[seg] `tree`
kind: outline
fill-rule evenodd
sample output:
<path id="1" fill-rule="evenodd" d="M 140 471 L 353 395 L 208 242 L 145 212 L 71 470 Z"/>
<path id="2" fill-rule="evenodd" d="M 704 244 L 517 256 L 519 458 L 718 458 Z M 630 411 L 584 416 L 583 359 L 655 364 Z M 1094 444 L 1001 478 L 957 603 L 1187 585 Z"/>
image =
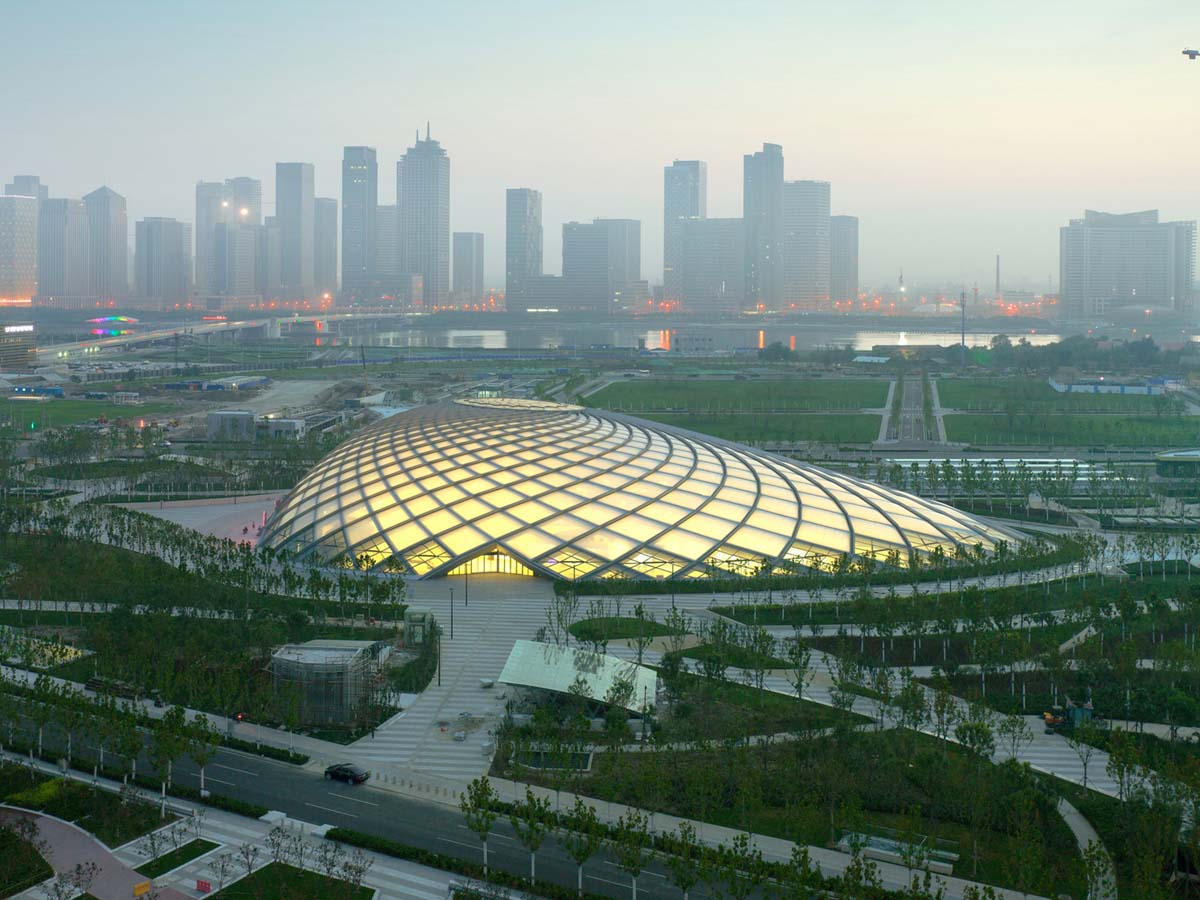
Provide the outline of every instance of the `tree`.
<path id="1" fill-rule="evenodd" d="M 587 860 L 596 854 L 603 844 L 604 830 L 594 809 L 576 795 L 574 806 L 564 815 L 563 822 L 562 843 L 577 866 L 577 885 L 579 896 L 583 897 L 583 867 Z"/>
<path id="2" fill-rule="evenodd" d="M 150 760 L 161 780 L 162 814 L 165 818 L 166 789 L 170 783 L 173 762 L 184 755 L 188 747 L 188 726 L 183 708 L 178 706 L 170 706 L 152 731 L 152 740 L 149 753 Z"/>
<path id="3" fill-rule="evenodd" d="M 684 900 L 688 900 L 690 891 L 699 882 L 702 850 L 697 840 L 695 828 L 688 821 L 681 821 L 672 839 L 673 851 L 666 855 L 664 861 L 672 882 L 681 892 Z"/>
<path id="4" fill-rule="evenodd" d="M 199 768 L 201 796 L 205 796 L 205 768 L 214 756 L 220 743 L 220 735 L 205 714 L 201 713 L 195 716 L 188 724 L 186 734 L 186 752 Z"/>
<path id="5" fill-rule="evenodd" d="M 536 797 L 527 785 L 525 802 L 516 805 L 510 816 L 510 822 L 519 841 L 530 852 L 531 882 L 536 881 L 536 854 L 549 830 L 553 819 L 549 799 Z"/>
<path id="6" fill-rule="evenodd" d="M 488 869 L 488 836 L 493 825 L 498 816 L 494 808 L 497 798 L 486 775 L 473 780 L 468 786 L 467 792 L 460 799 L 460 808 L 468 828 L 476 834 L 482 843 L 483 853 L 483 869 L 486 877 Z"/>
<path id="7" fill-rule="evenodd" d="M 245 871 L 246 878 L 253 873 L 254 866 L 260 854 L 260 848 L 255 844 L 248 842 L 241 845 L 238 849 L 239 858 Z"/>
<path id="8" fill-rule="evenodd" d="M 995 750 L 994 732 L 989 722 L 981 718 L 973 718 L 960 722 L 955 729 L 955 736 L 958 741 L 971 755 L 975 763 L 973 785 L 969 786 L 966 792 L 969 805 L 970 827 L 972 842 L 972 876 L 978 874 L 980 832 L 988 798 L 983 777 L 984 768 L 988 765 Z"/>
<path id="9" fill-rule="evenodd" d="M 1096 738 L 1095 727 L 1088 722 L 1080 722 L 1068 731 L 1065 735 L 1067 741 L 1079 759 L 1082 767 L 1082 786 L 1086 791 L 1088 783 L 1088 774 L 1090 762 L 1096 751 L 1094 744 Z"/>
<path id="10" fill-rule="evenodd" d="M 1018 761 L 1022 750 L 1034 741 L 1034 736 L 1023 716 L 1017 713 L 1012 713 L 1000 719 L 996 729 L 997 737 L 1005 743 L 1009 756 Z"/>
<path id="11" fill-rule="evenodd" d="M 632 900 L 637 900 L 637 881 L 640 874 L 650 860 L 648 850 L 650 842 L 647 817 L 636 809 L 629 809 L 616 823 L 615 833 L 609 844 L 620 868 L 631 876 L 632 884 Z"/>

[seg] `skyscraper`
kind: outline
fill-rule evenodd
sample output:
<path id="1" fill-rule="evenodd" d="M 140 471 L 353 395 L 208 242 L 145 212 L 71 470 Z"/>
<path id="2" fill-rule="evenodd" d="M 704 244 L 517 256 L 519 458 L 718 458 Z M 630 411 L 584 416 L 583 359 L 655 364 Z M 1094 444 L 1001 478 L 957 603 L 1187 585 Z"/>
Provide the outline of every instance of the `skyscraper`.
<path id="1" fill-rule="evenodd" d="M 41 203 L 38 227 L 38 293 L 41 298 L 86 298 L 90 287 L 89 259 L 90 241 L 87 210 L 82 200 L 64 199 L 47 199 Z"/>
<path id="2" fill-rule="evenodd" d="M 260 180 L 249 177 L 237 177 L 224 181 L 234 213 L 233 221 L 245 225 L 258 226 L 262 224 L 262 184 Z"/>
<path id="3" fill-rule="evenodd" d="M 640 221 L 628 219 L 597 219 L 590 223 L 569 222 L 563 225 L 563 288 L 566 310 L 607 315 L 621 308 L 627 308 L 640 300 L 646 288 L 640 277 Z"/>
<path id="4" fill-rule="evenodd" d="M 380 205 L 376 207 L 375 228 L 376 247 L 374 261 L 374 282 L 379 296 L 394 299 L 401 295 L 399 259 L 400 247 L 398 209 L 396 205 Z"/>
<path id="5" fill-rule="evenodd" d="M 855 300 L 858 296 L 859 285 L 858 272 L 859 259 L 858 254 L 859 239 L 858 235 L 859 221 L 856 216 L 838 215 L 830 217 L 831 296 L 834 301 Z"/>
<path id="6" fill-rule="evenodd" d="M 438 141 L 430 140 L 428 126 L 426 138 L 421 140 L 418 132 L 414 146 L 408 149 L 397 166 L 397 204 L 399 208 L 401 249 L 400 260 L 402 283 L 412 284 L 414 275 L 422 279 L 423 302 L 427 306 L 443 305 L 448 295 L 450 284 L 450 238 L 449 205 L 450 160 Z"/>
<path id="7" fill-rule="evenodd" d="M 682 223 L 690 220 L 706 218 L 707 171 L 706 162 L 693 160 L 675 160 L 672 165 L 664 168 L 664 236 L 663 281 L 664 295 L 669 300 L 679 300 L 683 294 L 679 270 L 682 260 L 681 231 Z"/>
<path id="8" fill-rule="evenodd" d="M 826 305 L 830 295 L 830 182 L 804 180 L 783 182 L 783 199 L 784 238 L 782 248 L 784 282 L 783 287 L 783 303 L 785 307 L 815 311 Z"/>
<path id="9" fill-rule="evenodd" d="M 348 297 L 358 299 L 371 290 L 376 278 L 374 266 L 377 251 L 376 214 L 378 199 L 378 172 L 375 148 L 362 146 L 348 146 L 344 148 L 342 166 L 342 289 Z"/>
<path id="10" fill-rule="evenodd" d="M 477 302 L 484 294 L 484 237 L 483 233 L 467 232 L 455 232 L 453 236 L 453 291 L 457 298 L 469 303 Z"/>
<path id="11" fill-rule="evenodd" d="M 314 230 L 315 226 L 314 181 L 314 166 L 310 163 L 276 163 L 276 218 L 280 234 L 280 298 L 287 301 L 314 300 Z"/>
<path id="12" fill-rule="evenodd" d="M 7 195 L 0 197 L 0 306 L 29 305 L 38 291 L 38 269 L 37 240 L 39 199 L 31 196 Z"/>
<path id="13" fill-rule="evenodd" d="M 338 201 L 334 198 L 316 198 L 314 202 L 314 279 L 317 298 L 324 304 L 331 304 L 337 292 L 337 271 Z"/>
<path id="14" fill-rule="evenodd" d="M 125 198 L 104 185 L 83 197 L 88 216 L 90 247 L 89 257 L 90 269 L 90 282 L 88 294 L 104 301 L 122 300 L 129 295 L 129 279 L 128 274 L 129 256 L 128 228 Z"/>
<path id="15" fill-rule="evenodd" d="M 540 191 L 524 188 L 506 190 L 506 246 L 505 251 L 506 273 L 505 285 L 507 309 L 512 310 L 524 309 L 530 281 L 542 275 L 543 262 L 542 196 Z"/>
<path id="16" fill-rule="evenodd" d="M 198 296 L 206 296 L 217 293 L 215 283 L 217 276 L 214 249 L 216 238 L 216 229 L 219 224 L 235 221 L 231 214 L 233 211 L 231 193 L 224 182 L 201 182 L 196 185 L 194 277 L 195 291 Z"/>
<path id="17" fill-rule="evenodd" d="M 777 310 L 782 306 L 783 290 L 782 246 L 784 234 L 783 209 L 784 159 L 781 145 L 764 143 L 762 151 L 744 156 L 743 214 L 746 241 L 744 270 L 746 302 L 768 310 Z"/>
<path id="18" fill-rule="evenodd" d="M 745 248 L 744 222 L 739 218 L 693 218 L 680 223 L 678 236 L 679 264 L 676 270 L 680 285 L 680 297 L 685 311 L 709 314 L 738 314 L 742 309 L 745 284 L 744 270 Z"/>
<path id="19" fill-rule="evenodd" d="M 135 224 L 135 271 L 136 291 L 139 304 L 151 308 L 159 308 L 186 302 L 190 295 L 192 267 L 191 248 L 191 225 L 170 218 L 149 217 Z"/>
<path id="20" fill-rule="evenodd" d="M 259 293 L 256 288 L 259 233 L 263 227 L 235 222 L 221 222 L 214 230 L 213 254 L 214 258 L 214 277 L 211 287 L 211 294 L 232 298 L 242 298 L 247 301 Z"/>
<path id="21" fill-rule="evenodd" d="M 281 230 L 276 216 L 264 217 L 263 225 L 255 231 L 257 236 L 255 263 L 256 268 L 255 281 L 255 292 L 267 300 L 279 299 L 281 295 L 282 243 Z"/>
<path id="22" fill-rule="evenodd" d="M 1154 309 L 1187 312 L 1193 308 L 1196 225 L 1194 221 L 1160 222 L 1157 210 L 1115 214 L 1086 210 L 1083 218 L 1071 220 L 1069 225 L 1060 229 L 1060 298 L 1063 314 L 1076 319 L 1089 319 L 1122 310 Z"/>
<path id="23" fill-rule="evenodd" d="M 5 186 L 4 195 L 33 197 L 43 204 L 48 198 L 48 186 L 41 183 L 39 176 L 29 175 L 18 175 L 13 177 L 13 181 Z"/>

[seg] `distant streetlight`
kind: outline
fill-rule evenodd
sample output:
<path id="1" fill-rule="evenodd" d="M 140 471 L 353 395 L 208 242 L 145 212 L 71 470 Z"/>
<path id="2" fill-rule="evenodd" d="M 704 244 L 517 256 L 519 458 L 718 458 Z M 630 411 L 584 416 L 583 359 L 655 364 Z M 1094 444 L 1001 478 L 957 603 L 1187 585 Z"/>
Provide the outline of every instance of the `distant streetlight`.
<path id="1" fill-rule="evenodd" d="M 449 590 L 450 596 L 450 639 L 453 640 L 454 636 L 454 590 L 451 586 Z"/>

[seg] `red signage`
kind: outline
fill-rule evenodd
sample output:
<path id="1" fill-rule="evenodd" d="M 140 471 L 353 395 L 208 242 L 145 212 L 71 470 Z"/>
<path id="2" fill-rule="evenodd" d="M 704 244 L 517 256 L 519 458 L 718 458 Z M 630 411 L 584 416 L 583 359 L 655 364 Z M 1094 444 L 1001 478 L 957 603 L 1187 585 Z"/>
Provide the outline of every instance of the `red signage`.
<path id="1" fill-rule="evenodd" d="M 200 879 L 197 879 L 196 884 L 196 889 L 202 894 L 206 894 L 211 892 L 211 885 L 209 881 Z"/>

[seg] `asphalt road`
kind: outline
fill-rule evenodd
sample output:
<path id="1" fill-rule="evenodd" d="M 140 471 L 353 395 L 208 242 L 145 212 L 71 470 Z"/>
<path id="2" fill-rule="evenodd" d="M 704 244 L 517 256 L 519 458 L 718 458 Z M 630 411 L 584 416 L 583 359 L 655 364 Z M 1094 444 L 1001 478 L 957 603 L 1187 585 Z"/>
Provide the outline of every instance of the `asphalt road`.
<path id="1" fill-rule="evenodd" d="M 221 747 L 205 769 L 205 786 L 210 792 L 286 813 L 290 817 L 316 824 L 328 824 L 366 832 L 417 847 L 481 864 L 483 847 L 458 810 L 374 788 L 369 783 L 355 786 L 325 780 L 321 772 Z M 530 855 L 517 839 L 507 817 L 497 818 L 488 845 L 489 866 L 524 876 L 529 875 Z M 624 900 L 630 896 L 631 879 L 604 851 L 584 864 L 584 886 L 587 891 Z M 575 863 L 553 837 L 547 837 L 536 856 L 537 877 L 575 889 L 578 880 Z M 668 881 L 664 867 L 654 862 L 638 878 L 638 896 L 676 900 L 683 895 Z M 199 769 L 186 757 L 173 765 L 174 782 L 199 789 Z M 46 728 L 44 747 L 65 749 L 65 737 Z M 76 739 L 74 756 L 94 759 L 95 748 Z M 138 763 L 139 775 L 153 771 L 144 754 Z M 709 896 L 702 888 L 692 890 L 691 896 L 701 898 Z M 113 764 L 111 752 L 105 762 Z"/>

